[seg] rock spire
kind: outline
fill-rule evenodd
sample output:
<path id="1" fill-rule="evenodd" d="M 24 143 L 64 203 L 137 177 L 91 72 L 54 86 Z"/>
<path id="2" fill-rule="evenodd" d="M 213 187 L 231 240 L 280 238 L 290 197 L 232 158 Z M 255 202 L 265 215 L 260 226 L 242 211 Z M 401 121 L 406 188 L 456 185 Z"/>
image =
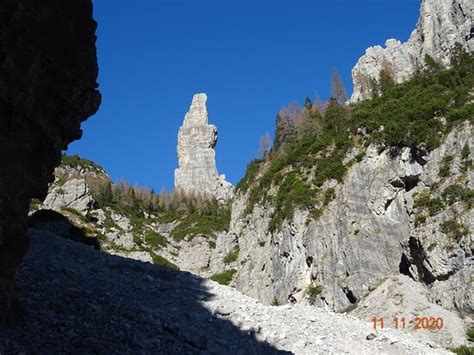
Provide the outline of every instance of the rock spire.
<path id="1" fill-rule="evenodd" d="M 183 124 L 179 129 L 177 150 L 179 163 L 179 168 L 175 170 L 175 189 L 180 190 L 188 194 L 200 194 L 214 197 L 219 200 L 226 201 L 232 198 L 233 194 L 233 185 L 225 180 L 225 175 L 218 175 L 215 159 L 215 147 L 217 143 L 218 132 L 216 126 L 208 124 L 208 116 L 206 102 L 208 97 L 203 93 L 199 93 L 194 95 L 190 108 L 185 116 Z"/>

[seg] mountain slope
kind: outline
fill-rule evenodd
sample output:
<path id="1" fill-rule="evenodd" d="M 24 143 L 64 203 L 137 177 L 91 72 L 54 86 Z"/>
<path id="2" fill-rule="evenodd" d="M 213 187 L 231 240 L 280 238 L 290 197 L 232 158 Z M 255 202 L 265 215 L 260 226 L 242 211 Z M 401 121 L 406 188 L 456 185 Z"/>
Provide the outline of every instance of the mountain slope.
<path id="1" fill-rule="evenodd" d="M 233 205 L 229 234 L 237 239 L 239 256 L 230 267 L 236 268 L 233 285 L 242 292 L 266 303 L 309 303 L 338 311 L 353 310 L 386 279 L 402 274 L 421 284 L 427 290 L 429 303 L 441 305 L 461 321 L 465 328 L 472 326 L 474 265 L 473 255 L 474 183 L 472 168 L 474 103 L 473 55 L 461 54 L 460 60 L 452 69 L 428 68 L 420 75 L 402 84 L 393 83 L 380 95 L 356 105 L 342 106 L 332 99 L 323 113 L 308 104 L 291 117 L 278 116 L 274 150 L 261 159 L 250 164 L 245 178 L 238 186 Z M 447 344 L 458 345 L 460 339 L 457 335 L 448 340 Z M 464 329 L 455 330 L 464 339 Z"/>

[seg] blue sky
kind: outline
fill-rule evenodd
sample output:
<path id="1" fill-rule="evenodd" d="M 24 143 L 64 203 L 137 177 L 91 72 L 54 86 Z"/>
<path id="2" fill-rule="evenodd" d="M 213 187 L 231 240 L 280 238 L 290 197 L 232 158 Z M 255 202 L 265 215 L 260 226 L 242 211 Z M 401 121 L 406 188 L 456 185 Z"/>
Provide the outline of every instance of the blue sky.
<path id="1" fill-rule="evenodd" d="M 243 176 L 247 163 L 256 156 L 259 138 L 267 132 L 273 134 L 276 112 L 292 101 L 303 103 L 306 96 L 313 97 L 317 94 L 326 99 L 330 94 L 331 69 L 335 66 L 343 77 L 348 93 L 352 92 L 350 71 L 368 46 L 384 43 L 387 38 L 407 39 L 417 23 L 420 0 L 381 1 L 377 0 L 333 0 L 329 1 L 305 0 L 197 0 L 94 0 L 94 15 L 99 24 L 98 33 L 99 84 L 103 97 L 103 103 L 98 113 L 83 124 L 83 138 L 69 146 L 68 154 L 78 154 L 102 165 L 115 181 L 122 177 L 131 183 L 154 188 L 158 192 L 161 188 L 172 189 L 174 170 L 177 166 L 176 147 L 177 133 L 194 93 L 205 92 L 208 96 L 209 120 L 219 129 L 219 142 L 216 148 L 218 169 L 234 184 Z"/>

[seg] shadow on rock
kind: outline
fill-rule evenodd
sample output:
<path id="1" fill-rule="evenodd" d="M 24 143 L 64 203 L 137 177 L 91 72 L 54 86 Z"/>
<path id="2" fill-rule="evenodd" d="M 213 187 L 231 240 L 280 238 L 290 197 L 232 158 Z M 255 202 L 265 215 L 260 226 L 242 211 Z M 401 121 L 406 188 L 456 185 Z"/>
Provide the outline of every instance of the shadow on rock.
<path id="1" fill-rule="evenodd" d="M 85 230 L 76 226 L 65 216 L 53 210 L 39 210 L 29 217 L 28 222 L 28 226 L 31 228 L 48 231 L 52 233 L 71 240 L 92 246 L 97 250 L 101 250 L 99 241 L 96 236 L 88 236 Z"/>
<path id="2" fill-rule="evenodd" d="M 215 317 L 202 303 L 215 296 L 207 290 L 203 280 L 189 273 L 172 270 L 159 266 L 101 253 L 88 246 L 66 240 L 44 230 L 30 229 L 29 234 L 32 240 L 32 247 L 18 274 L 18 284 L 23 303 L 28 310 L 28 315 L 22 324 L 3 328 L 0 332 L 0 353 L 15 353 L 135 353 L 139 352 L 175 354 L 210 353 L 269 354 L 282 352 L 256 339 L 254 335 L 241 330 L 229 321 Z"/>

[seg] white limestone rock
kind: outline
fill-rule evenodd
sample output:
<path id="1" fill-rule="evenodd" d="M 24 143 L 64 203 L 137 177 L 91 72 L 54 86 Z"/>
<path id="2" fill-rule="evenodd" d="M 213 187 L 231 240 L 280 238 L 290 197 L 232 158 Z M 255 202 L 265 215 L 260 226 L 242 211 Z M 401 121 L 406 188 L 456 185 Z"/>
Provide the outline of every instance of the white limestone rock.
<path id="1" fill-rule="evenodd" d="M 109 212 L 112 220 L 116 226 L 104 231 L 104 234 L 107 241 L 113 245 L 121 247 L 127 249 L 132 249 L 135 245 L 133 238 L 133 230 L 132 225 L 129 219 L 125 216 L 109 208 L 107 208 L 107 212 Z"/>
<path id="2" fill-rule="evenodd" d="M 461 44 L 467 52 L 474 52 L 474 32 L 473 28 L 474 4 L 471 0 L 423 0 L 421 5 L 420 16 L 416 29 L 412 33 L 408 41 L 404 43 L 394 39 L 387 40 L 384 48 L 378 45 L 367 49 L 365 55 L 361 57 L 352 71 L 354 90 L 352 97 L 353 102 L 364 100 L 371 97 L 371 89 L 370 80 L 378 79 L 382 66 L 388 66 L 393 70 L 394 78 L 397 83 L 407 80 L 423 67 L 426 55 L 430 56 L 445 67 L 449 66 L 452 56 L 452 51 L 456 43 Z"/>
<path id="3" fill-rule="evenodd" d="M 216 126 L 208 124 L 208 116 L 206 103 L 207 99 L 207 95 L 202 93 L 194 95 L 190 108 L 179 131 L 177 151 L 178 151 L 179 168 L 175 170 L 175 189 L 180 190 L 188 194 L 197 195 L 212 196 L 219 200 L 226 201 L 233 197 L 233 185 L 225 180 L 225 175 L 219 175 L 217 171 L 215 159 L 215 147 L 217 143 L 218 132 Z"/>
<path id="4" fill-rule="evenodd" d="M 426 288 L 420 283 L 416 282 L 404 275 L 396 275 L 388 278 L 379 286 L 367 296 L 351 314 L 365 321 L 371 321 L 372 317 L 384 318 L 384 328 L 400 329 L 408 333 L 415 333 L 420 336 L 431 340 L 448 348 L 454 348 L 463 345 L 467 345 L 465 334 L 466 329 L 469 325 L 469 321 L 463 319 L 457 314 L 429 301 L 430 290 Z M 415 329 L 417 317 L 424 318 L 442 318 L 438 323 L 439 327 L 443 321 L 442 329 Z M 405 327 L 402 323 L 401 318 L 405 318 Z M 393 319 L 398 318 L 398 322 Z"/>
<path id="5" fill-rule="evenodd" d="M 51 209 L 59 212 L 65 208 L 70 208 L 85 216 L 90 211 L 91 211 L 95 202 L 90 192 L 89 186 L 84 179 L 73 179 L 68 181 L 67 181 L 62 185 L 55 185 L 49 192 L 43 204 L 42 208 L 47 209 Z"/>

